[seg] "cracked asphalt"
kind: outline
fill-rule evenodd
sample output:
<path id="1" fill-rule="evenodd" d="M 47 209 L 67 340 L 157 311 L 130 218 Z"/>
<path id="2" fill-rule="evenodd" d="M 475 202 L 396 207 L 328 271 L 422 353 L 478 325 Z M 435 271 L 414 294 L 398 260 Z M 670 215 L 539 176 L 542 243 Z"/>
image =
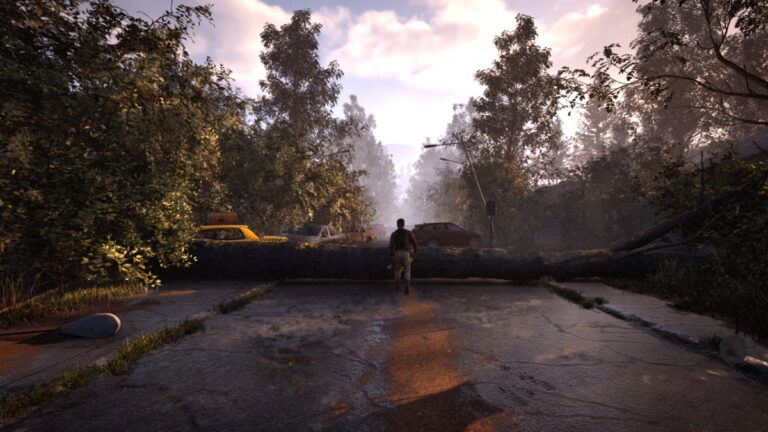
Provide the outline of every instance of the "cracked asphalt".
<path id="1" fill-rule="evenodd" d="M 645 330 L 598 311 L 582 309 L 540 288 L 505 285 L 417 285 L 413 295 L 405 297 L 386 284 L 353 284 L 280 285 L 270 296 L 230 315 L 210 318 L 204 331 L 146 356 L 128 377 L 103 377 L 6 428 L 18 431 L 83 431 L 87 430 L 142 431 L 543 431 L 768 431 L 768 388 L 714 359 L 652 335 Z"/>

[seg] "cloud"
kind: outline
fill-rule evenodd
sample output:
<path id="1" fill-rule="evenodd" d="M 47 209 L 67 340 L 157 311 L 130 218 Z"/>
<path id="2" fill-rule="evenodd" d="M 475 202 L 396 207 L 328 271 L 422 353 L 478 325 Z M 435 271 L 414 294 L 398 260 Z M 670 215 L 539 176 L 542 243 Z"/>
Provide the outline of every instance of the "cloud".
<path id="1" fill-rule="evenodd" d="M 258 55 L 263 49 L 260 34 L 265 24 L 270 23 L 279 26 L 290 21 L 291 14 L 278 6 L 271 6 L 260 1 L 246 0 L 217 0 L 213 7 L 214 26 L 205 25 L 197 29 L 193 44 L 188 47 L 191 54 L 197 57 L 208 55 L 214 62 L 219 63 L 232 70 L 232 75 L 237 85 L 249 96 L 256 96 L 260 92 L 258 81 L 266 75 Z"/>
<path id="2" fill-rule="evenodd" d="M 347 23 L 347 36 L 343 44 L 329 53 L 330 57 L 338 60 L 345 72 L 352 76 L 368 79 L 395 79 L 407 86 L 438 92 L 449 92 L 455 94 L 470 94 L 478 90 L 473 78 L 477 70 L 490 64 L 496 54 L 492 39 L 503 30 L 514 27 L 516 13 L 500 0 L 422 0 L 431 9 L 428 17 L 401 17 L 394 10 L 366 11 Z"/>
<path id="3" fill-rule="evenodd" d="M 610 2 L 610 7 L 598 3 L 586 5 L 578 10 L 567 13 L 550 26 L 542 26 L 540 40 L 543 45 L 552 48 L 553 62 L 556 68 L 562 66 L 585 67 L 587 58 L 596 51 L 600 51 L 605 45 L 616 42 L 627 48 L 635 35 L 639 16 L 635 13 L 636 3 L 628 2 Z"/>

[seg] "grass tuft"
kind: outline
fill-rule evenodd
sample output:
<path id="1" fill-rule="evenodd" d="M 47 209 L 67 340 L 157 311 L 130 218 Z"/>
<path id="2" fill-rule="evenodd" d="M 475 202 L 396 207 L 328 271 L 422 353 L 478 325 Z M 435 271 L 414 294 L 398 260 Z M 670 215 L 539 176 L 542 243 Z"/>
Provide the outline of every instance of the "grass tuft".
<path id="1" fill-rule="evenodd" d="M 703 345 L 707 348 L 713 351 L 719 352 L 722 341 L 722 337 L 716 333 L 712 333 L 714 334 L 704 336 L 700 340 Z"/>
<path id="2" fill-rule="evenodd" d="M 273 291 L 271 287 L 261 287 L 247 292 L 229 301 L 221 303 L 214 308 L 215 312 L 222 314 L 227 314 L 241 309 L 254 301 L 262 298 Z"/>
<path id="3" fill-rule="evenodd" d="M 35 386 L 22 392 L 10 395 L 0 401 L 0 419 L 13 418 L 23 413 L 31 407 L 41 405 L 58 397 L 66 395 L 71 391 L 84 386 L 92 379 L 104 373 L 100 368 L 90 366 L 86 366 L 67 371 L 59 377 L 50 381 Z"/>
<path id="4" fill-rule="evenodd" d="M 17 303 L 0 312 L 0 327 L 10 326 L 17 323 L 33 321 L 37 319 L 53 316 L 71 314 L 90 306 L 109 304 L 112 301 L 138 294 L 147 293 L 148 287 L 137 284 L 126 284 L 107 287 L 99 287 L 83 288 L 66 291 L 53 290 Z M 8 285 L 4 281 L 1 285 Z M 8 287 L 7 291 L 12 290 Z"/>
<path id="5" fill-rule="evenodd" d="M 204 319 L 198 318 L 199 319 L 186 320 L 173 326 L 165 328 L 156 332 L 145 335 L 141 335 L 128 341 L 121 346 L 113 357 L 106 362 L 105 371 L 112 375 L 126 375 L 131 371 L 140 358 L 161 346 L 177 342 L 187 335 L 198 332 L 204 329 Z"/>
<path id="6" fill-rule="evenodd" d="M 550 276 L 546 275 L 540 277 L 531 283 L 533 284 L 533 285 L 541 287 L 548 287 L 552 284 L 556 282 L 556 280 Z"/>
<path id="7" fill-rule="evenodd" d="M 163 346 L 177 342 L 186 336 L 203 330 L 207 317 L 186 320 L 177 324 L 152 333 L 138 336 L 126 342 L 118 348 L 117 352 L 102 366 L 86 366 L 70 370 L 59 377 L 7 396 L 0 401 L 0 426 L 4 421 L 23 414 L 32 408 L 43 404 L 68 393 L 73 390 L 84 386 L 94 378 L 103 375 L 112 375 L 117 376 L 129 374 L 137 362 L 146 354 Z M 268 286 L 250 291 L 229 302 L 222 303 L 215 308 L 219 314 L 224 314 L 240 309 L 249 303 L 262 298 L 273 290 Z"/>
<path id="8" fill-rule="evenodd" d="M 590 298 L 585 296 L 576 290 L 552 283 L 548 283 L 547 285 L 552 292 L 563 298 L 579 305 L 586 309 L 591 309 L 598 305 L 602 305 L 608 303 L 606 299 L 599 297 Z"/>

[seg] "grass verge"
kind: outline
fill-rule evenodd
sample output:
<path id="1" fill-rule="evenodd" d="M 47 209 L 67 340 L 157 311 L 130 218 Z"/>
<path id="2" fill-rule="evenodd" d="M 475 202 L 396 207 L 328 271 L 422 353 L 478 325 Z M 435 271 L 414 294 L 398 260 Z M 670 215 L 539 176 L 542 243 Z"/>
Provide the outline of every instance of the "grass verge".
<path id="1" fill-rule="evenodd" d="M 67 395 L 71 391 L 84 386 L 94 378 L 104 375 L 112 375 L 116 376 L 128 374 L 139 359 L 148 353 L 164 345 L 175 343 L 187 335 L 200 331 L 204 329 L 204 319 L 200 318 L 185 321 L 152 333 L 139 336 L 124 343 L 112 357 L 102 366 L 84 366 L 66 371 L 61 376 L 5 397 L 0 403 L 0 421 L 18 416 L 33 407 L 41 405 L 58 397 Z"/>
<path id="2" fill-rule="evenodd" d="M 254 301 L 262 298 L 273 291 L 271 286 L 265 286 L 267 287 L 262 287 L 251 290 L 229 301 L 218 304 L 214 309 L 215 312 L 219 314 L 227 314 L 241 309 Z"/>
<path id="3" fill-rule="evenodd" d="M 712 351 L 719 352 L 722 341 L 722 337 L 714 332 L 713 334 L 704 336 L 700 338 L 700 342 L 706 347 Z"/>
<path id="4" fill-rule="evenodd" d="M 145 286 L 136 284 L 127 284 L 108 287 L 96 287 L 75 289 L 67 291 L 53 290 L 17 303 L 0 312 L 0 328 L 23 322 L 28 322 L 51 316 L 71 314 L 90 306 L 110 304 L 110 302 L 134 295 L 146 293 L 149 289 Z"/>
<path id="5" fill-rule="evenodd" d="M 204 319 L 198 317 L 197 319 L 187 320 L 175 325 L 147 335 L 141 335 L 124 343 L 113 357 L 108 360 L 104 367 L 106 373 L 113 375 L 126 375 L 132 370 L 138 360 L 148 353 L 162 346 L 177 342 L 186 336 L 200 331 L 204 329 Z"/>
<path id="6" fill-rule="evenodd" d="M 607 300 L 601 297 L 587 297 L 575 290 L 552 282 L 548 282 L 547 285 L 551 291 L 557 295 L 581 306 L 586 309 L 591 309 L 598 305 L 602 305 L 607 303 Z"/>
<path id="7" fill-rule="evenodd" d="M 118 348 L 117 352 L 101 366 L 85 366 L 69 370 L 58 377 L 53 379 L 7 396 L 0 401 L 0 426 L 10 419 L 20 416 L 32 408 L 48 402 L 58 397 L 67 395 L 70 391 L 83 387 L 95 378 L 104 375 L 120 376 L 130 373 L 135 365 L 144 355 L 165 345 L 176 343 L 188 335 L 204 330 L 204 323 L 210 316 L 202 318 L 189 319 L 179 323 L 148 334 L 142 334 L 126 342 Z M 215 314 L 226 314 L 244 307 L 248 304 L 262 298 L 272 291 L 271 285 L 249 291 L 228 302 L 221 303 L 214 308 Z"/>
<path id="8" fill-rule="evenodd" d="M 67 395 L 70 391 L 84 386 L 92 379 L 102 374 L 100 368 L 89 366 L 69 370 L 59 377 L 26 390 L 8 396 L 0 402 L 0 425 L 2 425 L 2 420 L 15 417 L 20 415 L 27 411 L 30 407 L 38 406 L 48 402 L 58 397 Z"/>

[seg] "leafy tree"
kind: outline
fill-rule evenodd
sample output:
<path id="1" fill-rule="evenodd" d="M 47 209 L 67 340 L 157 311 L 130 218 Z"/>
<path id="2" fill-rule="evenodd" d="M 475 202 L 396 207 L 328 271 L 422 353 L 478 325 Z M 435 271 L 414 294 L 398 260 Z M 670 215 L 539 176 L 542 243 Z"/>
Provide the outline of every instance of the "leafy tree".
<path id="1" fill-rule="evenodd" d="M 537 30 L 532 17 L 518 14 L 514 31 L 505 31 L 494 39 L 498 54 L 491 67 L 477 72 L 476 78 L 484 87 L 483 95 L 473 101 L 473 127 L 476 132 L 475 138 L 470 140 L 470 153 L 475 163 L 480 183 L 487 197 L 499 201 L 497 235 L 505 242 L 521 242 L 516 236 L 527 230 L 511 222 L 516 214 L 522 210 L 521 199 L 541 180 L 553 177 L 552 165 L 562 163 L 562 133 L 557 116 L 558 104 L 557 81 L 547 72 L 551 65 L 550 50 L 536 45 Z M 488 224 L 484 208 L 478 196 L 471 203 L 473 226 L 480 227 Z M 468 185 L 475 181 L 466 169 L 463 175 Z"/>
<path id="2" fill-rule="evenodd" d="M 768 35 L 768 6 L 760 0 L 685 0 L 674 2 L 654 0 L 641 5 L 638 10 L 642 17 L 639 26 L 639 36 L 631 43 L 636 53 L 620 55 L 617 44 L 610 44 L 590 58 L 594 73 L 579 70 L 561 69 L 560 76 L 575 79 L 587 78 L 591 81 L 585 86 L 577 84 L 570 88 L 575 99 L 595 98 L 610 109 L 629 91 L 640 88 L 649 95 L 660 100 L 663 106 L 674 105 L 696 111 L 699 116 L 710 116 L 724 124 L 741 124 L 768 125 L 765 108 L 768 101 L 768 53 L 764 48 L 764 41 Z"/>
<path id="3" fill-rule="evenodd" d="M 476 114 L 473 120 L 475 128 L 485 140 L 480 144 L 486 147 L 487 156 L 504 160 L 522 167 L 534 154 L 557 142 L 555 121 L 558 105 L 555 81 L 546 71 L 551 67 L 550 50 L 536 45 L 537 32 L 533 19 L 525 15 L 517 15 L 515 31 L 505 31 L 493 40 L 499 54 L 491 67 L 477 72 L 476 80 L 485 87 L 482 95 L 473 102 Z"/>
<path id="4" fill-rule="evenodd" d="M 376 123 L 374 117 L 366 113 L 364 108 L 360 106 L 355 95 L 351 95 L 349 103 L 344 104 L 345 119 L 350 124 L 356 126 L 356 132 L 349 135 L 347 139 L 350 143 L 354 153 L 352 168 L 365 173 L 360 180 L 365 192 L 365 198 L 372 206 L 375 212 L 375 219 L 381 223 L 391 225 L 397 214 L 396 179 L 394 164 L 391 157 L 385 150 L 381 142 L 377 141 L 373 133 Z"/>
<path id="5" fill-rule="evenodd" d="M 291 22 L 280 27 L 267 24 L 261 34 L 265 50 L 259 55 L 266 70 L 266 78 L 259 82 L 264 94 L 253 102 L 253 122 L 244 136 L 235 136 L 232 150 L 225 155 L 225 164 L 237 167 L 243 159 L 249 168 L 238 168 L 240 174 L 225 181 L 237 208 L 244 211 L 245 220 L 267 231 L 299 225 L 310 221 L 332 222 L 342 227 L 353 227 L 366 224 L 371 216 L 359 180 L 361 173 L 348 170 L 352 157 L 352 149 L 347 138 L 353 131 L 352 124 L 332 117 L 332 108 L 336 104 L 340 90 L 338 80 L 343 74 L 335 61 L 324 67 L 320 64 L 317 39 L 322 25 L 312 22 L 309 10 L 300 10 L 293 13 Z"/>
<path id="6" fill-rule="evenodd" d="M 48 281 L 101 283 L 116 280 L 156 283 L 148 264 L 173 265 L 188 262 L 187 245 L 194 231 L 193 211 L 207 201 L 205 196 L 214 186 L 219 160 L 217 127 L 223 122 L 218 102 L 209 95 L 229 92 L 227 72 L 210 63 L 196 64 L 188 57 L 183 44 L 198 21 L 211 18 L 209 8 L 180 6 L 151 22 L 128 15 L 107 1 L 51 0 L 22 0 L 0 4 L 0 124 L 0 237 L 11 237 L 14 253 L 2 255 L 5 270 L 43 274 Z"/>

